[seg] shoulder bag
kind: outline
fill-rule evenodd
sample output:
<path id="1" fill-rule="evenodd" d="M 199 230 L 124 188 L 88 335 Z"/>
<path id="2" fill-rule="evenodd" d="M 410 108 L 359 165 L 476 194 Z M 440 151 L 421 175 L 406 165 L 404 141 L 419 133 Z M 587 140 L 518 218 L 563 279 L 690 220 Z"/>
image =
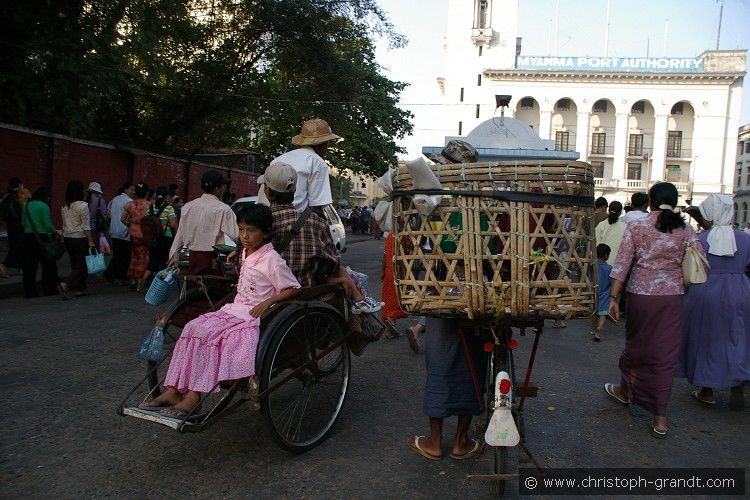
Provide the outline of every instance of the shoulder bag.
<path id="1" fill-rule="evenodd" d="M 705 283 L 707 280 L 707 271 L 711 268 L 706 258 L 689 243 L 686 247 L 682 263 L 683 278 L 685 286 Z"/>
<path id="2" fill-rule="evenodd" d="M 43 241 L 39 233 L 38 232 L 32 217 L 31 217 L 27 203 L 25 207 L 25 212 L 36 238 L 40 246 L 42 255 L 46 260 L 54 262 L 60 259 L 66 252 L 64 244 L 57 240 L 57 239 L 47 235 L 50 241 Z"/>

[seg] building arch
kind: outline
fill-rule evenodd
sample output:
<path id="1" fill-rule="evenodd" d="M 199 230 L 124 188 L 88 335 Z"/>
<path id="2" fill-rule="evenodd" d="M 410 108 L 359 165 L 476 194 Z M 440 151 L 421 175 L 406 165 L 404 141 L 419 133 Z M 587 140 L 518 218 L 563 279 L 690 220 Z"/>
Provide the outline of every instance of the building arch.
<path id="1" fill-rule="evenodd" d="M 557 100 L 554 105 L 551 117 L 551 133 L 550 138 L 555 140 L 555 149 L 562 151 L 576 151 L 577 118 L 578 112 L 578 108 L 574 100 L 569 97 L 564 97 Z"/>
<path id="2" fill-rule="evenodd" d="M 671 107 L 668 119 L 667 133 L 666 168 L 665 177 L 672 182 L 687 182 L 694 177 L 694 159 L 693 142 L 695 115 L 695 110 L 692 104 L 686 100 L 676 101 Z"/>
<path id="3" fill-rule="evenodd" d="M 538 135 L 540 126 L 540 105 L 537 99 L 532 96 L 524 96 L 516 101 L 516 106 L 514 110 L 514 117 L 520 121 L 529 125 Z"/>

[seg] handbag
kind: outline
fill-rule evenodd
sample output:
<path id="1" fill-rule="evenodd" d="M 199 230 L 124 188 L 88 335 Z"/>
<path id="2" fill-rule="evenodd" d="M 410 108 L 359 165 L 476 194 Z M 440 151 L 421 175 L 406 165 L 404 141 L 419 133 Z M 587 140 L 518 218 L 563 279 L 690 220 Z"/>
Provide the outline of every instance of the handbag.
<path id="1" fill-rule="evenodd" d="M 43 241 L 35 226 L 33 219 L 30 215 L 27 202 L 25 209 L 25 213 L 40 246 L 42 255 L 46 260 L 54 262 L 60 259 L 66 252 L 64 244 L 56 239 L 52 239 L 51 241 Z"/>
<path id="2" fill-rule="evenodd" d="M 89 248 L 89 254 L 85 256 L 85 258 L 87 269 L 89 275 L 94 275 L 98 273 L 106 271 L 106 264 L 105 257 L 103 253 L 99 252 L 94 248 Z"/>
<path id="3" fill-rule="evenodd" d="M 705 283 L 707 280 L 707 272 L 710 268 L 708 261 L 702 253 L 696 250 L 693 246 L 688 244 L 686 247 L 682 263 L 683 279 L 685 286 Z"/>

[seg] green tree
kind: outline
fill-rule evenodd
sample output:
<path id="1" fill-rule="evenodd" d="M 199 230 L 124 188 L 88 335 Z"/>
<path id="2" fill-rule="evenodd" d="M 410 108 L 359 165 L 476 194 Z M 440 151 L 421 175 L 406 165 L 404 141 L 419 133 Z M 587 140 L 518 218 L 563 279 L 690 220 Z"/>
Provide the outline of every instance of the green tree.
<path id="1" fill-rule="evenodd" d="M 7 29 L 0 36 L 0 120 L 77 136 L 116 142 L 174 154 L 190 155 L 205 148 L 245 147 L 270 158 L 288 149 L 303 120 L 316 116 L 327 119 L 335 131 L 347 139 L 334 147 L 329 158 L 337 167 L 380 175 L 395 159 L 396 141 L 411 132 L 410 113 L 395 106 L 405 83 L 391 81 L 381 74 L 374 55 L 374 38 L 384 36 L 395 46 L 404 43 L 374 0 L 31 0 L 24 2 L 3 2 L 0 8 Z"/>

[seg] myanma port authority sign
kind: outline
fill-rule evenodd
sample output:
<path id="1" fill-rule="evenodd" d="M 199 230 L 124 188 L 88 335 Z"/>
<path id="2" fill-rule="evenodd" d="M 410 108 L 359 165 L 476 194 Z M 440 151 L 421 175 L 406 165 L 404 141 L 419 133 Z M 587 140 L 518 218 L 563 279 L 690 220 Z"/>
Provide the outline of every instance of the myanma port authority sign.
<path id="1" fill-rule="evenodd" d="M 543 56 L 518 56 L 517 60 L 516 69 L 535 70 L 589 71 L 596 72 L 644 72 L 667 73 L 692 73 L 704 71 L 704 62 L 702 58 L 650 58 L 628 57 L 621 58 L 609 57 L 565 57 Z"/>

